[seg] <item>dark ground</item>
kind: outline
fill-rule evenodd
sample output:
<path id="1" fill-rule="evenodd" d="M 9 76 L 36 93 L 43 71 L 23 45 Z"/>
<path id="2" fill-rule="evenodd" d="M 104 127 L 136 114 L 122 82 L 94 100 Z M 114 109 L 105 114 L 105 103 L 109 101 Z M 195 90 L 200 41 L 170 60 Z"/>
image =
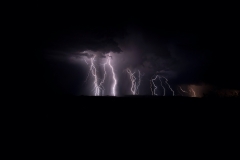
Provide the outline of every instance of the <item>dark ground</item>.
<path id="1" fill-rule="evenodd" d="M 142 96 L 111 97 L 71 96 L 56 96 L 54 97 L 37 97 L 39 98 L 26 97 L 16 102 L 23 104 L 24 105 L 14 105 L 10 106 L 12 114 L 21 119 L 26 118 L 29 123 L 37 123 L 49 125 L 53 123 L 60 126 L 65 124 L 74 125 L 82 125 L 102 123 L 112 125 L 116 125 L 116 123 L 125 123 L 125 125 L 129 125 L 129 123 L 133 123 L 139 125 L 147 124 L 149 126 L 163 124 L 180 123 L 192 125 L 196 125 L 196 123 L 205 123 L 209 126 L 208 122 L 220 124 L 225 123 L 236 123 L 239 119 L 239 107 L 240 98 L 230 97 L 226 98 L 212 97 L 199 98 L 189 97 L 164 97 Z"/>
<path id="2" fill-rule="evenodd" d="M 239 106 L 240 98 L 213 98 L 165 97 L 130 96 L 128 97 L 87 97 L 60 96 L 56 97 L 27 97 L 18 100 L 14 99 L 14 105 L 9 105 L 5 107 L 8 111 L 2 111 L 3 124 L 8 127 L 2 131 L 8 135 L 3 137 L 8 141 L 9 145 L 25 151 L 20 153 L 28 155 L 30 150 L 36 156 L 41 156 L 44 151 L 57 155 L 63 155 L 56 152 L 61 150 L 80 153 L 79 157 L 86 154 L 91 157 L 105 155 L 109 157 L 111 154 L 122 157 L 127 152 L 141 156 L 151 157 L 153 153 L 163 152 L 171 157 L 204 157 L 210 153 L 212 157 L 219 156 L 232 157 L 233 153 L 237 153 L 237 147 L 239 136 Z M 28 145 L 27 150 L 24 149 L 23 144 Z M 72 155 L 67 154 L 67 158 Z"/>

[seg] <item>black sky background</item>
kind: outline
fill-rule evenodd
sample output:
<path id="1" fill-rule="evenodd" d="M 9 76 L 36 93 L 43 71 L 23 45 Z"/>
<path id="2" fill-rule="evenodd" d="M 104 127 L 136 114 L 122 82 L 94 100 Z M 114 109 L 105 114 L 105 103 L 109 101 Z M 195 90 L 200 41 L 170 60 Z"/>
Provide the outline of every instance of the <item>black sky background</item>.
<path id="1" fill-rule="evenodd" d="M 240 89 L 239 76 L 238 44 L 239 38 L 236 15 L 237 11 L 233 5 L 229 5 L 213 3 L 189 4 L 169 4 L 137 3 L 131 4 L 119 1 L 111 4 L 101 2 L 100 4 L 75 4 L 45 3 L 39 2 L 32 5 L 33 7 L 23 18 L 22 24 L 24 25 L 21 35 L 25 35 L 25 38 L 20 41 L 25 45 L 20 52 L 25 57 L 24 66 L 21 73 L 16 73 L 16 77 L 19 77 L 19 81 L 20 87 L 16 93 L 31 95 L 59 95 L 74 94 L 82 85 L 77 83 L 85 78 L 85 68 L 78 68 L 73 64 L 55 61 L 49 61 L 46 56 L 52 54 L 64 57 L 65 53 L 74 54 L 77 50 L 82 51 L 88 49 L 105 52 L 112 51 L 120 52 L 116 39 L 123 43 L 131 35 L 142 35 L 145 43 L 141 56 L 146 58 L 148 52 L 154 52 L 155 56 L 177 59 L 173 63 L 187 63 L 187 67 L 183 64 L 175 68 L 171 65 L 176 72 L 182 75 L 171 83 L 195 84 L 203 82 L 211 84 L 218 88 L 236 89 Z M 169 51 L 166 47 L 170 42 L 173 52 Z M 142 46 L 140 41 L 139 44 L 136 37 L 136 46 Z M 185 70 L 180 70 L 182 66 Z"/>

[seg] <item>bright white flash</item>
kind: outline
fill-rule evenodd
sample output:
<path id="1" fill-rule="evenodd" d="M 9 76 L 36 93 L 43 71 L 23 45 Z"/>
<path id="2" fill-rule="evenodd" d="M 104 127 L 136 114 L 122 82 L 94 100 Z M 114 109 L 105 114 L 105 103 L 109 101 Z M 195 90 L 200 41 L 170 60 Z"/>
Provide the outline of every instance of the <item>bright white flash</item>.
<path id="1" fill-rule="evenodd" d="M 96 96 L 100 96 L 102 90 L 102 96 L 104 93 L 104 89 L 103 84 L 104 84 L 107 72 L 106 71 L 106 65 L 108 64 L 111 69 L 113 77 L 113 81 L 114 81 L 112 88 L 112 92 L 113 96 L 116 96 L 116 86 L 117 82 L 115 74 L 114 69 L 111 63 L 111 57 L 109 53 L 107 56 L 107 59 L 106 63 L 103 64 L 104 73 L 103 78 L 98 85 L 98 79 L 99 79 L 97 75 L 97 70 L 94 63 L 95 61 L 95 59 L 96 55 L 92 57 L 90 63 L 91 61 L 91 64 L 89 72 L 87 78 L 89 77 L 89 73 L 91 72 L 94 78 L 94 95 Z"/>
<path id="2" fill-rule="evenodd" d="M 86 79 L 85 82 L 86 82 L 89 76 L 89 75 L 91 71 L 93 78 L 94 76 L 94 83 L 93 81 L 94 87 L 94 95 L 96 96 L 100 96 L 101 92 L 102 90 L 102 92 L 104 91 L 104 87 L 102 85 L 105 79 L 105 75 L 104 73 L 104 77 L 102 81 L 98 84 L 98 81 L 99 79 L 97 75 L 97 70 L 95 66 L 95 62 L 94 64 L 96 56 L 95 54 L 90 60 L 91 65 Z M 87 64 L 88 64 L 86 60 L 84 59 Z"/>
<path id="3" fill-rule="evenodd" d="M 113 57 L 109 55 L 111 54 L 110 53 L 106 56 L 108 56 L 107 62 L 111 69 L 114 83 L 113 82 L 112 91 L 113 96 L 116 96 L 116 86 L 117 82 L 114 70 L 113 66 L 111 64 L 111 60 L 109 59 Z"/>
<path id="4" fill-rule="evenodd" d="M 90 70 L 94 78 L 94 89 L 95 91 L 94 92 L 95 96 L 99 96 L 100 94 L 101 87 L 99 87 L 98 82 L 97 72 L 96 68 L 94 64 L 95 58 L 97 56 L 93 56 L 95 57 L 91 58 L 91 63 Z"/>
<path id="5" fill-rule="evenodd" d="M 104 95 L 104 89 L 103 84 L 105 80 L 106 74 L 106 68 L 105 67 L 108 62 L 108 58 L 106 62 L 106 63 L 103 64 L 104 73 L 102 81 L 99 83 L 99 87 L 103 88 L 102 89 L 102 95 Z"/>

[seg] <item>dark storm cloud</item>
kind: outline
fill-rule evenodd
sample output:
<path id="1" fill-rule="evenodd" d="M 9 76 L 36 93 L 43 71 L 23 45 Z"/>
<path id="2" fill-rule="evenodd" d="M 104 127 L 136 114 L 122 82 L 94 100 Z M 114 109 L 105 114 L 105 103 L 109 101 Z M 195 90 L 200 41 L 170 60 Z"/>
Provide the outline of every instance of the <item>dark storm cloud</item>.
<path id="1" fill-rule="evenodd" d="M 130 67 L 133 69 L 139 69 L 145 73 L 145 78 L 150 80 L 153 75 L 157 74 L 165 76 L 169 78 L 176 79 L 178 74 L 182 71 L 178 69 L 187 64 L 188 63 L 182 64 L 181 58 L 186 62 L 188 61 L 186 56 L 184 57 L 175 56 L 174 53 L 173 48 L 171 45 L 171 39 L 172 39 L 171 35 L 165 36 L 167 35 L 156 34 L 150 30 L 138 28 L 130 28 L 128 31 L 128 35 L 123 38 L 124 39 L 117 40 L 121 49 L 122 49 L 126 58 L 125 68 Z"/>
<path id="2" fill-rule="evenodd" d="M 126 67 L 132 70 L 141 70 L 145 75 L 144 79 L 149 80 L 155 74 L 166 76 L 172 85 L 189 84 L 199 84 L 206 83 L 212 85 L 222 86 L 231 84 L 236 85 L 238 78 L 234 78 L 231 82 L 227 77 L 233 76 L 236 71 L 236 60 L 232 60 L 233 55 L 230 43 L 227 35 L 222 37 L 210 29 L 209 30 L 196 28 L 190 28 L 187 24 L 185 25 L 186 29 L 177 28 L 177 24 L 171 23 L 171 25 L 167 25 L 163 21 L 161 24 L 151 23 L 145 25 L 141 22 L 133 22 L 137 25 L 122 24 L 126 27 L 120 29 L 115 26 L 111 28 L 110 25 L 96 25 L 96 31 L 94 27 L 81 27 L 81 29 L 67 30 L 62 33 L 58 33 L 54 40 L 49 40 L 47 44 L 49 50 L 54 51 L 51 54 L 56 56 L 82 58 L 84 57 L 91 58 L 93 52 L 101 58 L 105 58 L 105 54 L 109 52 L 119 53 L 123 56 L 112 56 L 120 61 L 118 66 L 119 74 L 119 78 L 124 77 L 120 75 L 121 71 L 125 74 Z M 222 56 L 223 50 L 226 57 Z M 223 71 L 226 76 L 222 77 Z M 234 64 L 228 64 L 232 62 L 235 62 Z"/>
<path id="3" fill-rule="evenodd" d="M 90 39 L 79 42 L 79 44 L 80 45 L 76 46 L 76 50 L 84 51 L 85 50 L 91 50 L 97 52 L 107 53 L 112 51 L 113 52 L 120 53 L 121 51 L 121 50 L 118 46 L 118 45 L 113 39 L 109 38 L 104 38 L 96 40 L 95 40 L 93 36 L 92 39 Z"/>
<path id="4" fill-rule="evenodd" d="M 104 30 L 96 31 L 89 30 L 83 31 L 79 30 L 73 31 L 69 30 L 63 31 L 64 32 L 56 34 L 59 36 L 54 36 L 53 38 L 48 40 L 45 44 L 44 50 L 47 55 L 62 56 L 68 56 L 66 57 L 72 56 L 79 57 L 84 56 L 84 55 L 89 58 L 92 55 L 87 55 L 87 54 L 88 53 L 81 53 L 87 50 L 90 50 L 94 52 L 100 52 L 104 54 L 111 52 L 118 53 L 122 52 L 122 50 L 118 47 L 118 43 L 115 42 L 114 38 L 114 34 L 110 33 L 105 33 Z"/>
<path id="5" fill-rule="evenodd" d="M 32 86 L 40 86 L 37 88 L 44 88 L 43 93 L 46 93 L 51 86 L 60 82 L 65 85 L 66 91 L 69 85 L 80 83 L 85 80 L 87 72 L 89 68 L 85 63 L 79 64 L 79 59 L 83 58 L 92 57 L 88 54 L 80 54 L 84 51 L 89 50 L 105 53 L 111 51 L 122 54 L 113 54 L 113 59 L 117 59 L 121 60 L 119 64 L 119 75 L 128 67 L 132 69 L 139 69 L 145 73 L 142 85 L 146 83 L 146 93 L 149 88 L 149 78 L 156 73 L 170 78 L 169 83 L 174 84 L 194 84 L 203 82 L 220 87 L 231 88 L 240 87 L 238 72 L 239 72 L 238 43 L 238 27 L 235 14 L 229 15 L 226 11 L 219 7 L 220 12 L 216 12 L 211 9 L 211 13 L 206 13 L 204 7 L 197 11 L 198 15 L 179 6 L 173 9 L 171 4 L 170 10 L 162 6 L 155 5 L 155 8 L 149 7 L 149 10 L 145 10 L 145 4 L 141 7 L 132 6 L 126 11 L 126 6 L 124 3 L 124 11 L 117 11 L 114 5 L 113 10 L 106 9 L 102 15 L 103 9 L 97 5 L 98 11 L 94 13 L 88 6 L 77 9 L 75 14 L 69 14 L 73 9 L 66 10 L 65 6 L 56 8 L 55 4 L 50 8 L 48 3 L 41 6 L 37 5 L 38 9 L 34 8 L 34 12 L 29 12 L 32 17 L 27 20 L 27 24 L 25 30 L 21 30 L 22 36 L 18 37 L 26 37 L 26 30 L 31 36 L 23 43 L 24 49 L 29 48 L 30 52 L 27 60 L 32 65 L 25 64 L 26 68 L 35 68 L 35 81 L 28 78 L 27 82 L 32 81 Z M 61 60 L 73 57 L 77 59 L 73 65 Z M 118 85 L 130 79 L 126 73 L 126 78 L 119 81 Z M 46 59 L 46 57 L 54 57 L 54 60 Z M 29 70 L 29 76 L 32 77 L 33 72 Z M 70 75 L 68 71 L 75 71 Z M 26 54 L 23 48 L 22 54 Z M 104 58 L 104 55 L 100 54 L 98 55 Z M 185 11 L 185 15 L 180 14 Z M 72 83 L 73 79 L 77 83 Z M 116 56 L 114 55 L 125 55 L 123 56 Z M 190 7 L 194 11 L 194 7 Z M 37 89 L 35 93 L 39 93 Z M 55 87 L 59 89 L 62 87 Z M 83 12 L 81 10 L 85 8 Z"/>
<path id="6" fill-rule="evenodd" d="M 49 52 L 51 52 L 56 55 L 56 54 L 70 56 L 82 56 L 91 57 L 91 55 L 89 55 L 86 53 L 80 53 L 87 50 L 90 50 L 96 52 L 101 52 L 105 54 L 111 52 L 120 53 L 121 51 L 121 50 L 117 45 L 117 43 L 112 40 L 105 40 L 103 41 L 94 41 L 76 42 L 80 45 L 75 44 L 74 46 L 73 42 L 71 45 L 67 46 L 61 46 L 50 49 L 53 50 Z"/>
<path id="7" fill-rule="evenodd" d="M 158 31 L 162 29 L 155 29 L 155 30 L 150 27 L 141 28 L 137 27 L 138 28 L 132 28 L 128 30 L 128 35 L 118 41 L 120 47 L 128 58 L 126 60 L 126 67 L 138 68 L 149 73 L 149 75 L 156 73 L 171 78 L 171 82 L 175 84 L 198 84 L 200 85 L 204 83 L 221 87 L 239 87 L 238 78 L 236 75 L 238 66 L 237 57 L 233 48 L 237 49 L 233 40 L 228 36 L 223 34 L 219 35 L 212 29 L 184 31 L 176 31 L 165 33 L 169 30 Z"/>
<path id="8" fill-rule="evenodd" d="M 128 30 L 128 34 L 125 38 L 118 40 L 119 45 L 121 49 L 125 52 L 125 56 L 128 57 L 129 65 L 131 65 L 134 67 L 141 65 L 144 67 L 154 68 L 157 69 L 155 70 L 163 68 L 161 66 L 162 62 L 166 60 L 167 61 L 171 59 L 171 56 L 169 51 L 165 43 L 160 41 L 161 37 L 158 40 L 158 42 L 152 40 L 153 37 L 149 36 L 148 33 L 145 32 L 138 29 L 132 28 Z"/>

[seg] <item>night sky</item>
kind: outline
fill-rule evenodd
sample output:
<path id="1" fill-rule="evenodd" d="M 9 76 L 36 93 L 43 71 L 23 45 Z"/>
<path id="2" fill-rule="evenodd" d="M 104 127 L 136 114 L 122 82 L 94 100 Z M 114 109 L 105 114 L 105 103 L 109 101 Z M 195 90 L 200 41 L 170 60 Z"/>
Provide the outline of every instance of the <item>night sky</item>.
<path id="1" fill-rule="evenodd" d="M 65 142 L 73 142 L 74 150 L 79 146 L 92 152 L 92 146 L 99 150 L 110 139 L 110 147 L 119 150 L 111 144 L 123 144 L 125 150 L 126 146 L 130 146 L 132 153 L 133 144 L 145 149 L 151 145 L 142 145 L 146 142 L 154 146 L 151 153 L 156 150 L 155 146 L 166 140 L 167 144 L 163 148 L 182 148 L 190 140 L 189 146 L 195 151 L 201 151 L 200 156 L 205 151 L 218 155 L 224 155 L 213 151 L 214 145 L 221 149 L 229 157 L 237 149 L 229 147 L 239 139 L 239 134 L 238 130 L 240 93 L 239 58 L 239 5 L 229 3 L 194 1 L 190 2 L 150 1 L 135 2 L 125 1 L 99 2 L 89 1 L 79 1 L 75 4 L 68 2 L 49 2 L 36 1 L 32 2 L 21 2 L 21 6 L 16 5 L 18 10 L 12 8 L 2 13 L 9 22 L 3 22 L 1 26 L 9 26 L 8 30 L 2 29 L 7 38 L 2 38 L 4 42 L 11 42 L 7 49 L 1 52 L 3 56 L 8 54 L 9 58 L 2 58 L 3 65 L 1 75 L 2 80 L 7 79 L 7 83 L 2 82 L 3 93 L 8 96 L 3 98 L 2 112 L 4 130 L 13 142 L 21 145 L 26 144 L 28 139 L 31 145 L 35 142 L 44 149 L 55 144 L 59 146 Z M 95 96 L 94 77 L 89 70 L 94 57 L 94 63 L 97 73 L 99 85 L 104 76 L 104 65 L 107 73 L 103 84 L 104 92 L 100 92 L 99 96 Z M 140 73 L 141 81 L 136 96 L 132 96 L 132 86 L 129 71 L 133 72 L 137 81 Z M 115 98 L 112 90 L 114 82 L 111 68 L 108 62 L 113 66 L 117 81 Z M 152 96 L 153 85 L 152 81 L 157 75 L 162 81 L 155 79 L 154 84 L 158 87 L 155 91 L 156 96 Z M 20 150 L 19 145 L 13 145 L 15 149 Z M 163 77 L 167 78 L 170 89 Z M 202 146 L 198 149 L 191 144 Z M 231 152 L 227 154 L 226 146 Z"/>
<path id="2" fill-rule="evenodd" d="M 175 95 L 184 95 L 179 89 L 179 86 L 188 91 L 190 87 L 196 91 L 197 97 L 201 97 L 205 93 L 215 90 L 221 91 L 222 90 L 240 90 L 239 65 L 238 31 L 235 9 L 222 4 L 144 4 L 146 3 L 130 5 L 119 1 L 112 4 L 80 4 L 72 5 L 64 4 L 44 4 L 40 2 L 35 4 L 35 8 L 25 16 L 27 27 L 23 30 L 27 30 L 28 37 L 25 45 L 30 54 L 25 54 L 24 49 L 21 53 L 27 55 L 26 69 L 21 77 L 27 76 L 28 78 L 22 82 L 30 87 L 23 86 L 26 94 L 35 95 L 94 95 L 93 78 L 91 74 L 85 83 L 90 67 L 90 61 L 93 55 L 97 56 L 95 64 L 98 71 L 98 75 L 101 79 L 103 75 L 103 68 L 102 64 L 107 60 L 106 54 L 110 53 L 113 66 L 118 80 L 116 90 L 118 96 L 131 95 L 131 82 L 127 70 L 128 67 L 131 71 L 141 71 L 143 74 L 139 91 L 139 95 L 152 95 L 150 87 L 150 81 L 155 75 L 165 76 L 174 91 Z M 111 95 L 111 86 L 113 82 L 111 78 L 109 67 L 105 67 L 109 70 L 104 85 L 106 95 Z M 166 87 L 166 95 L 172 96 L 172 92 Z M 163 94 L 161 89 L 157 90 L 158 96 Z M 160 89 L 159 80 L 156 83 Z M 186 96 L 192 96 L 192 94 L 185 94 Z"/>

